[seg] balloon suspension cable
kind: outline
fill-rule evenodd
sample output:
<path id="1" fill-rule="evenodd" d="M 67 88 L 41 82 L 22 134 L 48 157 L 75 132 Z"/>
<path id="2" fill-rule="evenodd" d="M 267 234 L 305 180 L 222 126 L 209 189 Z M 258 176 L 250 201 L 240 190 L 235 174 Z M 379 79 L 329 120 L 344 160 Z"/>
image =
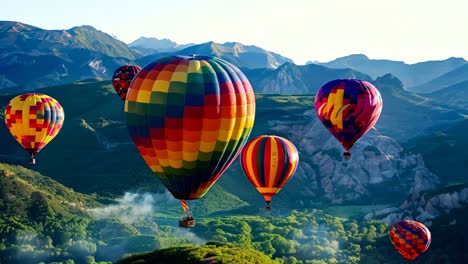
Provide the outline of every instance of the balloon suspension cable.
<path id="1" fill-rule="evenodd" d="M 29 164 L 36 164 L 35 156 L 34 153 L 31 153 L 30 160 Z"/>
<path id="2" fill-rule="evenodd" d="M 270 201 L 266 201 L 266 210 L 271 210 Z"/>
<path id="3" fill-rule="evenodd" d="M 343 153 L 343 157 L 346 161 L 347 160 L 351 158 L 351 153 L 348 151 L 347 151 Z"/>

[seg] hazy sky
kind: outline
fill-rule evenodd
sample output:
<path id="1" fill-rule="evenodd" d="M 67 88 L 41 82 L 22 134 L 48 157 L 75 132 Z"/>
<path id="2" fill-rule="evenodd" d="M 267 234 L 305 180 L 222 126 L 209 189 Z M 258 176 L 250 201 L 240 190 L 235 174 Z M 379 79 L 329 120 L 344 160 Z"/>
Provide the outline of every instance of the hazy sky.
<path id="1" fill-rule="evenodd" d="M 89 25 L 116 36 L 127 44 L 141 36 L 163 38 L 168 38 L 179 43 L 198 43 L 213 41 L 221 43 L 232 41 L 258 46 L 291 58 L 298 64 L 302 64 L 309 60 L 328 61 L 340 56 L 356 53 L 363 53 L 371 58 L 401 60 L 410 63 L 421 61 L 443 59 L 454 56 L 468 58 L 468 0 L 287 0 L 283 1 L 277 0 L 132 0 L 123 1 L 91 0 L 70 1 L 64 0 L 6 0 L 1 3 L 0 20 L 14 20 L 47 29 L 67 29 L 74 26 Z"/>

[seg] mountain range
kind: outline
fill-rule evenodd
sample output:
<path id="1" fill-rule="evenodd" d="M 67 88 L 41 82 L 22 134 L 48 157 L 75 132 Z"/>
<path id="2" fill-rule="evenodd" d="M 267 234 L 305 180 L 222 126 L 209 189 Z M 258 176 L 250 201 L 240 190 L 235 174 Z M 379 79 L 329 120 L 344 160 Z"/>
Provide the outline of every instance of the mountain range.
<path id="1" fill-rule="evenodd" d="M 434 79 L 430 81 L 414 87 L 411 89 L 415 92 L 428 93 L 444 90 L 450 90 L 450 86 L 452 86 L 468 81 L 467 77 L 468 75 L 468 63 L 466 63 L 461 66 Z"/>
<path id="2" fill-rule="evenodd" d="M 107 34 L 89 26 L 75 27 L 68 30 L 46 30 L 17 22 L 1 21 L 0 26 L 0 83 L 4 85 L 0 87 L 0 91 L 8 93 L 18 91 L 31 90 L 46 86 L 57 85 L 82 79 L 94 77 L 108 78 L 112 73 L 110 69 L 114 69 L 120 65 L 130 62 L 140 56 L 133 51 L 124 43 L 116 40 Z"/>
<path id="3" fill-rule="evenodd" d="M 332 61 L 319 64 L 331 68 L 349 68 L 369 74 L 373 78 L 389 73 L 390 73 L 399 78 L 403 83 L 406 90 L 417 92 L 431 92 L 435 90 L 426 91 L 422 88 L 415 88 L 419 85 L 422 85 L 432 80 L 440 77 L 467 64 L 466 60 L 462 58 L 450 58 L 440 61 L 429 61 L 412 64 L 407 64 L 401 61 L 394 61 L 382 59 L 370 59 L 366 56 L 362 54 L 356 54 L 338 58 Z"/>
<path id="4" fill-rule="evenodd" d="M 219 44 L 211 41 L 209 42 L 195 45 L 179 50 L 172 52 L 159 52 L 137 60 L 138 64 L 145 65 L 161 57 L 173 55 L 187 55 L 200 54 L 219 57 L 232 63 L 241 68 L 253 69 L 260 68 L 275 68 L 287 62 L 292 62 L 292 60 L 275 53 L 267 51 L 261 48 L 254 46 L 249 46 L 234 42 L 227 42 L 223 44 Z"/>
<path id="5" fill-rule="evenodd" d="M 140 39 L 134 42 L 129 46 L 109 35 L 90 26 L 73 27 L 67 30 L 46 30 L 18 22 L 0 21 L 0 93 L 12 93 L 31 90 L 43 87 L 63 84 L 84 79 L 95 78 L 110 79 L 114 70 L 123 64 L 135 63 L 143 66 L 157 58 L 177 54 L 185 55 L 200 54 L 218 56 L 234 63 L 241 68 L 274 68 L 291 60 L 272 52 L 253 46 L 246 46 L 240 43 L 232 42 L 221 44 L 210 42 L 187 47 L 176 44 L 168 40 Z"/>
<path id="6" fill-rule="evenodd" d="M 366 55 L 358 54 L 346 56 L 324 63 L 315 62 L 304 65 L 295 65 L 291 59 L 258 47 L 234 42 L 227 42 L 223 44 L 212 42 L 197 44 L 178 44 L 168 39 L 147 38 L 141 37 L 128 45 L 109 35 L 90 26 L 73 27 L 67 30 L 46 30 L 18 22 L 8 21 L 0 21 L 0 93 L 12 93 L 92 78 L 110 79 L 114 69 L 122 65 L 131 63 L 143 66 L 163 56 L 200 54 L 216 56 L 233 63 L 245 71 L 257 92 L 289 94 L 311 94 L 327 81 L 334 78 L 360 78 L 366 80 L 374 79 L 389 73 L 401 80 L 405 90 L 420 93 L 432 93 L 438 91 L 449 91 L 454 86 L 459 87 L 463 82 L 468 80 L 466 60 L 454 57 L 439 61 L 431 61 L 409 64 L 399 61 L 369 59 Z M 460 87 L 453 92 L 445 92 L 452 97 L 459 94 Z M 465 100 L 462 93 L 460 100 Z"/>

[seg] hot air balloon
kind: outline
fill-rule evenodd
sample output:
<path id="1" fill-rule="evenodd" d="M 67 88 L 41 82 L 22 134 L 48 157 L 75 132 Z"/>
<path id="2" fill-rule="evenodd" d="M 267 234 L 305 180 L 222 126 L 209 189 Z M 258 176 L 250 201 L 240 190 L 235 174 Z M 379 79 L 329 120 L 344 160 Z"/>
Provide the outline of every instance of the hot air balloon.
<path id="1" fill-rule="evenodd" d="M 14 137 L 31 156 L 30 164 L 35 164 L 35 155 L 55 137 L 62 127 L 64 120 L 64 112 L 62 107 L 58 101 L 47 95 L 43 94 L 28 93 L 17 96 L 11 100 L 5 108 L 5 119 L 6 125 Z"/>
<path id="2" fill-rule="evenodd" d="M 411 261 L 427 250 L 430 245 L 431 241 L 431 234 L 427 227 L 423 224 L 419 222 L 410 220 L 404 220 L 399 222 L 391 229 L 389 233 L 391 242 L 396 250 L 403 256 L 406 260 Z"/>
<path id="3" fill-rule="evenodd" d="M 147 164 L 176 199 L 189 200 L 201 198 L 227 169 L 239 154 L 249 136 L 254 123 L 255 101 L 253 90 L 247 78 L 236 66 L 213 56 L 173 56 L 162 58 L 147 65 L 135 77 L 130 87 L 125 103 L 126 122 L 130 134 L 138 150 Z"/>
<path id="4" fill-rule="evenodd" d="M 347 160 L 351 155 L 349 151 L 358 140 L 375 125 L 382 111 L 382 99 L 380 93 L 373 85 L 368 82 L 354 79 L 342 79 L 340 80 L 334 80 L 327 83 L 319 89 L 315 99 L 315 109 L 319 119 L 329 131 L 342 145 L 346 151 L 343 155 Z"/>
<path id="5" fill-rule="evenodd" d="M 139 66 L 133 65 L 126 65 L 119 67 L 114 73 L 112 79 L 112 83 L 115 90 L 121 99 L 125 101 L 127 93 L 127 91 L 129 87 L 131 82 L 135 76 L 141 69 Z"/>
<path id="6" fill-rule="evenodd" d="M 263 135 L 255 138 L 248 142 L 242 151 L 241 158 L 241 166 L 247 177 L 257 190 L 263 195 L 266 202 L 266 209 L 270 210 L 270 203 L 273 196 L 280 191 L 293 175 L 297 167 L 299 160 L 298 152 L 295 146 L 287 139 L 277 136 Z"/>

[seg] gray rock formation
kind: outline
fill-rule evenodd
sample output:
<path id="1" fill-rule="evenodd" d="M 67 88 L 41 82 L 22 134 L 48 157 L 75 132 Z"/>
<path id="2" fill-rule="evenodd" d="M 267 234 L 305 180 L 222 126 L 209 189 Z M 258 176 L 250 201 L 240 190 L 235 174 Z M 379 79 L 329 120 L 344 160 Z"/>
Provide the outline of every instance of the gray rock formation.
<path id="1" fill-rule="evenodd" d="M 300 162 L 295 177 L 293 190 L 300 190 L 301 194 L 300 202 L 307 204 L 306 199 L 313 200 L 318 199 L 325 203 L 338 204 L 367 200 L 375 195 L 382 195 L 382 191 L 390 196 L 404 197 L 411 193 L 434 189 L 439 183 L 438 177 L 429 171 L 425 165 L 421 155 L 405 153 L 402 148 L 395 140 L 379 133 L 376 129 L 372 129 L 357 142 L 351 151 L 353 157 L 347 161 L 342 158 L 343 148 L 337 141 L 316 118 L 314 111 L 307 111 L 301 116 L 286 118 L 280 117 L 276 120 L 267 121 L 270 129 L 279 135 L 286 136 L 296 145 L 300 152 Z"/>
<path id="2" fill-rule="evenodd" d="M 366 219 L 379 219 L 390 225 L 394 225 L 397 222 L 404 219 L 412 219 L 423 223 L 430 227 L 434 218 L 447 214 L 449 214 L 451 210 L 465 206 L 468 206 L 468 187 L 465 185 L 461 185 L 456 188 L 451 188 L 437 192 L 432 192 L 414 193 L 398 207 L 387 208 L 376 212 L 370 213 L 365 216 Z"/>

